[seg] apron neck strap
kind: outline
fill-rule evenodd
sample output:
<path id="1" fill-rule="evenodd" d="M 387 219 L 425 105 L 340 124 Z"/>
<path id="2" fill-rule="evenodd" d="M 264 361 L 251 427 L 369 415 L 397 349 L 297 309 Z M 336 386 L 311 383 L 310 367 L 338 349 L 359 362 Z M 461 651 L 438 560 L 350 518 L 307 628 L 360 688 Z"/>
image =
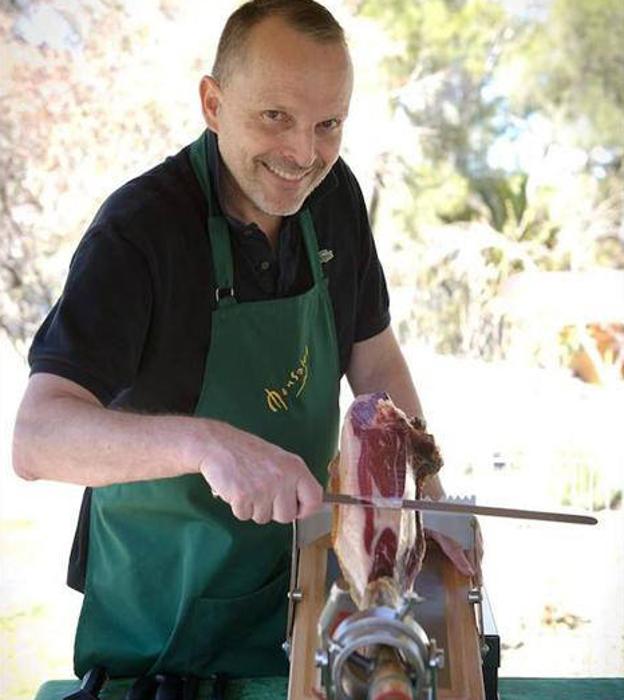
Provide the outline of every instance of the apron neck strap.
<path id="1" fill-rule="evenodd" d="M 190 156 L 191 164 L 208 204 L 208 213 L 207 228 L 212 250 L 216 289 L 215 293 L 217 305 L 223 305 L 235 303 L 233 291 L 234 284 L 233 265 L 230 236 L 226 221 L 221 212 L 218 201 L 211 185 L 208 167 L 208 134 L 205 130 L 202 135 L 190 146 Z"/>
<path id="2" fill-rule="evenodd" d="M 193 170 L 197 178 L 208 205 L 208 215 L 209 219 L 217 216 L 221 216 L 221 211 L 216 197 L 211 185 L 208 167 L 208 132 L 206 129 L 199 138 L 190 145 L 190 159 Z"/>
<path id="3" fill-rule="evenodd" d="M 315 285 L 319 284 L 323 279 L 323 275 L 319 253 L 317 238 L 311 214 L 307 207 L 299 214 L 299 219 L 307 253 L 313 280 Z"/>

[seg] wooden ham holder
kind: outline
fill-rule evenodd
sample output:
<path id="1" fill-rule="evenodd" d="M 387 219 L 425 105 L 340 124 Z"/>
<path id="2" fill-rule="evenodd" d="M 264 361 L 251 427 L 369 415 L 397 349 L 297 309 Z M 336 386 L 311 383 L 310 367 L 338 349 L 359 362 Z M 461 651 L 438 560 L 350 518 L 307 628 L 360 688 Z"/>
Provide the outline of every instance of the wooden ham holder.
<path id="1" fill-rule="evenodd" d="M 444 650 L 445 662 L 437 677 L 437 697 L 441 700 L 485 700 L 481 663 L 480 643 L 473 607 L 468 600 L 468 593 L 471 588 L 471 580 L 460 574 L 432 540 L 427 540 L 427 552 L 422 570 L 416 580 L 415 591 L 426 600 L 418 605 L 416 618 L 429 637 L 436 640 L 436 644 Z M 288 700 L 319 700 L 321 685 L 320 673 L 315 664 L 315 655 L 320 646 L 317 629 L 319 617 L 328 596 L 327 568 L 328 554 L 332 544 L 327 534 L 299 548 L 297 579 L 297 591 L 290 645 L 290 671 Z"/>

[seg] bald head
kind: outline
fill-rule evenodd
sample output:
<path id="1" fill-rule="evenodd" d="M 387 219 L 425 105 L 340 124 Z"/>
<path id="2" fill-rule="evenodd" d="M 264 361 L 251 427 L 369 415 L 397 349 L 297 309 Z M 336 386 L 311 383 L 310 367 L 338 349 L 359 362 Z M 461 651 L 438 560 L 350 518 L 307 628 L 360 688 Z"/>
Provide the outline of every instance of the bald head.
<path id="1" fill-rule="evenodd" d="M 340 44 L 346 51 L 346 41 L 343 29 L 327 9 L 313 0 L 251 0 L 240 7 L 230 16 L 221 35 L 212 72 L 215 79 L 222 85 L 226 83 L 234 71 L 244 66 L 247 55 L 248 41 L 253 29 L 268 18 L 278 18 L 290 27 L 305 36 L 321 44 Z"/>

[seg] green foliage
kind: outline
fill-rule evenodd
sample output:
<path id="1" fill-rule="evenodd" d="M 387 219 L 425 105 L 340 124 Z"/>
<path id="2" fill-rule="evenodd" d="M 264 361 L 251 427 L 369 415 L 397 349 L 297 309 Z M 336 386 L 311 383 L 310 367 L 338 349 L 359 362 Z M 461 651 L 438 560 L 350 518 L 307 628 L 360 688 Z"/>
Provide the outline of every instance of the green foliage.
<path id="1" fill-rule="evenodd" d="M 105 197 L 122 184 L 188 143 L 204 126 L 196 96 L 199 77 L 207 71 L 221 22 L 234 6 L 234 0 L 214 0 L 208 4 L 190 4 L 181 0 L 167 0 L 157 3 L 105 2 L 85 0 L 70 4 L 27 2 L 0 4 L 0 59 L 3 102 L 0 116 L 0 327 L 22 350 L 60 290 L 72 250 Z"/>
<path id="2" fill-rule="evenodd" d="M 410 194 L 418 204 L 418 215 L 416 220 L 412 217 L 413 207 L 402 208 L 396 212 L 397 217 L 401 219 L 404 230 L 411 231 L 413 235 L 417 236 L 418 227 L 427 224 L 434 224 L 450 221 L 467 220 L 472 218 L 472 212 L 467 205 L 467 199 L 469 191 L 469 181 L 462 175 L 449 163 L 441 162 L 435 165 L 428 162 L 424 162 L 414 167 L 403 161 L 404 173 L 404 181 Z"/>
<path id="3" fill-rule="evenodd" d="M 488 70 L 486 63 L 497 30 L 503 26 L 505 13 L 500 4 L 486 0 L 469 0 L 465 2 L 455 2 L 440 0 L 365 0 L 360 5 L 360 14 L 379 20 L 397 42 L 399 47 L 397 53 L 388 59 L 392 68 L 391 73 L 395 80 L 405 80 L 417 70 L 419 74 L 434 73 L 452 64 L 460 57 L 464 67 L 473 78 L 480 79 Z"/>
<path id="4" fill-rule="evenodd" d="M 617 0 L 554 0 L 546 14 L 530 10 L 525 3 L 508 3 L 480 0 L 451 1 L 367 0 L 359 5 L 362 13 L 379 21 L 396 42 L 396 51 L 388 58 L 387 70 L 397 128 L 405 128 L 405 142 L 418 144 L 395 154 L 384 153 L 384 168 L 394 174 L 384 178 L 385 190 L 376 193 L 377 200 L 386 198 L 395 224 L 389 228 L 395 238 L 401 230 L 416 243 L 410 280 L 403 274 L 403 284 L 416 284 L 419 303 L 410 309 L 410 324 L 439 351 L 493 357 L 505 356 L 505 318 L 496 318 L 494 302 L 508 276 L 524 270 L 585 269 L 594 265 L 623 266 L 624 242 L 619 232 L 624 215 L 622 158 L 624 135 L 624 4 Z M 529 135 L 536 145 L 534 162 L 517 157 L 517 165 L 506 170 L 490 165 L 491 148 L 503 140 L 522 157 L 521 137 Z"/>
<path id="5" fill-rule="evenodd" d="M 480 178 L 475 178 L 473 185 L 483 200 L 489 211 L 491 223 L 496 230 L 502 231 L 507 221 L 510 220 L 517 225 L 521 220 L 527 207 L 526 185 L 528 177 L 524 172 L 506 178 L 501 174 L 497 177 L 493 175 L 487 175 Z"/>
<path id="6" fill-rule="evenodd" d="M 619 0 L 554 0 L 545 22 L 534 23 L 510 59 L 517 76 L 510 99 L 516 110 L 525 113 L 535 110 L 543 111 L 560 127 L 571 127 L 566 135 L 584 148 L 600 145 L 609 148 L 621 148 L 624 144 L 624 44 L 624 4 Z"/>
<path id="7" fill-rule="evenodd" d="M 403 282 L 421 287 L 417 309 L 436 346 L 458 352 L 496 353 L 497 332 L 484 344 L 478 318 L 491 327 L 486 310 L 509 274 L 534 267 L 545 270 L 580 269 L 595 265 L 624 267 L 623 217 L 624 97 L 624 3 L 619 0 L 553 0 L 540 15 L 525 3 L 490 0 L 363 0 L 353 4 L 361 16 L 376 21 L 395 42 L 385 62 L 386 81 L 375 88 L 386 91 L 393 117 L 383 128 L 401 135 L 396 146 L 379 154 L 371 212 L 377 230 L 388 230 L 395 241 L 440 246 L 432 272 L 430 256 L 421 248 Z M 234 2 L 215 2 L 203 9 L 175 0 L 155 4 L 145 15 L 131 11 L 131 4 L 88 1 L 63 14 L 81 41 L 79 52 L 29 44 L 14 36 L 12 22 L 25 13 L 15 3 L 0 5 L 0 37 L 10 49 L 2 54 L 6 97 L 0 119 L 0 215 L 0 327 L 25 343 L 58 290 L 71 249 L 101 199 L 116 186 L 191 139 L 201 124 L 192 86 L 183 86 L 182 75 L 198 72 L 206 57 L 208 39 L 198 15 L 227 14 Z M 491 147 L 530 132 L 530 115 L 538 115 L 550 128 L 541 160 L 503 169 L 490 165 Z M 544 164 L 549 153 L 572 146 L 584 148 L 585 164 L 573 171 L 547 176 Z M 176 44 L 175 61 L 165 48 L 173 19 L 185 45 Z M 444 235 L 428 236 L 426 228 L 447 226 L 455 249 L 449 251 Z M 392 278 L 394 261 L 385 263 Z"/>
<path id="8" fill-rule="evenodd" d="M 412 2 L 406 0 L 391 2 L 368 0 L 362 4 L 360 11 L 367 16 L 377 18 L 396 41 L 396 51 L 387 58 L 388 81 L 395 110 L 403 111 L 416 129 L 427 132 L 421 143 L 425 156 L 435 161 L 450 157 L 459 171 L 466 174 L 483 162 L 485 150 L 499 130 L 493 119 L 497 108 L 496 100 L 484 100 L 481 95 L 483 86 L 488 82 L 503 45 L 508 22 L 500 5 L 492 1 L 446 2 L 439 0 Z"/>

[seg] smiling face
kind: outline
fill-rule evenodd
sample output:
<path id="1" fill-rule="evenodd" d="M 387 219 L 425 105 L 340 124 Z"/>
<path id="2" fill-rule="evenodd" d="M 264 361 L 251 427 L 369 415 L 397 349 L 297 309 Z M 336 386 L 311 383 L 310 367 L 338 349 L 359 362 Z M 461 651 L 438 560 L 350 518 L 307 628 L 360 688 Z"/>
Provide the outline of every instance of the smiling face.
<path id="1" fill-rule="evenodd" d="M 323 179 L 338 158 L 343 123 L 347 115 L 352 88 L 352 69 L 347 49 L 339 42 L 321 43 L 292 28 L 279 18 L 268 18 L 252 29 L 243 49 L 220 86 L 213 78 L 203 77 L 200 89 L 204 114 L 208 127 L 218 134 L 219 151 L 226 167 L 224 187 L 227 211 L 247 223 L 255 221 L 269 234 L 278 228 L 281 217 L 298 211 L 306 197 Z"/>

